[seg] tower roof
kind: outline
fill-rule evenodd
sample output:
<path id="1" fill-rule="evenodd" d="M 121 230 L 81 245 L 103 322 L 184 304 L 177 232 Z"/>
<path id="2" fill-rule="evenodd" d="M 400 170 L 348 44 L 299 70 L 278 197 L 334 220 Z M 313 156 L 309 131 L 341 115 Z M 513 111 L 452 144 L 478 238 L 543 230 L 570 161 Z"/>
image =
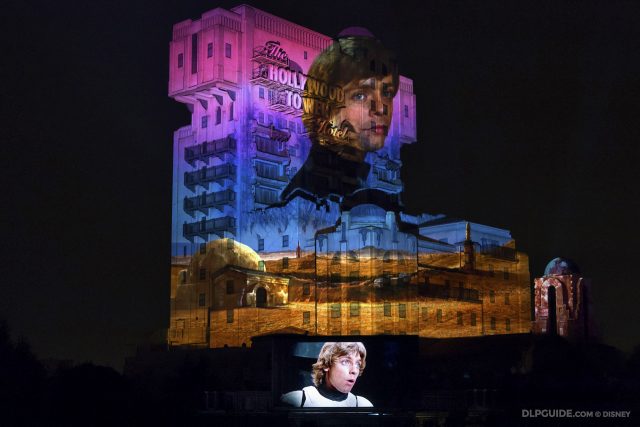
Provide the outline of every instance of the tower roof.
<path id="1" fill-rule="evenodd" d="M 354 26 L 343 29 L 338 35 L 338 38 L 355 36 L 356 37 L 367 37 L 376 38 L 367 28 Z"/>
<path id="2" fill-rule="evenodd" d="M 580 270 L 577 265 L 572 261 L 566 258 L 556 257 L 548 263 L 544 271 L 544 276 L 555 275 L 563 275 L 580 274 Z"/>

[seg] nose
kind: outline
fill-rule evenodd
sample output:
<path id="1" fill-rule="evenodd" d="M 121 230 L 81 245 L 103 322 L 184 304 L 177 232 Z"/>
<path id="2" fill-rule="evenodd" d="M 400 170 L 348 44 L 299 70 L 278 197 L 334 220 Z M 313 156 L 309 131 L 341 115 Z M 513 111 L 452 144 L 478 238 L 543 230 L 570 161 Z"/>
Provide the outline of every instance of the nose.
<path id="1" fill-rule="evenodd" d="M 384 110 L 384 106 L 383 105 L 384 99 L 381 94 L 380 90 L 376 90 L 372 96 L 372 100 L 374 104 L 370 110 L 371 115 L 379 116 L 383 115 Z"/>

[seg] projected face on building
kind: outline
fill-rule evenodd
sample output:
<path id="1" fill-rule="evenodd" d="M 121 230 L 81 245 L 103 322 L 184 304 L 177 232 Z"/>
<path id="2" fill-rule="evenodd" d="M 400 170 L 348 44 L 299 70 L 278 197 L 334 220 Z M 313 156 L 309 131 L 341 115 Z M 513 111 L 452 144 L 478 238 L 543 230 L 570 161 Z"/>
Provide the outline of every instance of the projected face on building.
<path id="1" fill-rule="evenodd" d="M 345 85 L 345 107 L 338 110 L 338 114 L 333 118 L 334 122 L 342 124 L 350 129 L 352 141 L 349 141 L 362 152 L 377 151 L 383 147 L 390 127 L 393 108 L 393 79 L 390 74 L 382 78 L 371 77 L 366 79 L 355 80 Z"/>
<path id="2" fill-rule="evenodd" d="M 371 36 L 343 36 L 317 57 L 309 71 L 304 97 L 305 105 L 303 120 L 314 144 L 323 146 L 345 158 L 362 161 L 367 152 L 376 151 L 383 147 L 390 128 L 393 111 L 393 98 L 397 92 L 398 82 L 398 75 L 395 57 L 377 40 Z"/>

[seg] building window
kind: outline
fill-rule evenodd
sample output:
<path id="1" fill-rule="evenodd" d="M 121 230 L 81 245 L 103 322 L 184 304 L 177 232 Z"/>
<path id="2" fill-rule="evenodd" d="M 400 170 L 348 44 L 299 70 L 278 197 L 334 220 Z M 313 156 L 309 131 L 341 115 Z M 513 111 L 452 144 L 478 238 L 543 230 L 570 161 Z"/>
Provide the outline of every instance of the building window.
<path id="1" fill-rule="evenodd" d="M 304 283 L 303 284 L 303 295 L 307 296 L 310 295 L 310 284 L 306 282 Z"/>
<path id="2" fill-rule="evenodd" d="M 384 306 L 383 304 L 384 310 L 384 316 L 387 317 L 391 317 L 392 315 L 391 303 L 389 302 L 384 302 Z"/>
<path id="3" fill-rule="evenodd" d="M 192 38 L 191 39 L 192 43 L 191 50 L 191 73 L 196 75 L 197 71 L 198 51 L 198 34 L 196 33 L 197 34 L 192 34 Z"/>
<path id="4" fill-rule="evenodd" d="M 263 87 L 259 87 L 258 92 L 259 92 L 258 94 L 260 99 L 264 99 L 265 96 L 264 89 Z"/>
<path id="5" fill-rule="evenodd" d="M 308 58 L 308 53 L 309 52 L 305 51 L 303 53 L 303 57 L 306 61 Z"/>
<path id="6" fill-rule="evenodd" d="M 422 319 L 423 321 L 427 321 L 428 319 L 428 309 L 427 307 L 423 307 L 422 310 Z"/>
<path id="7" fill-rule="evenodd" d="M 289 247 L 289 235 L 283 235 L 282 238 L 282 247 Z"/>
<path id="8" fill-rule="evenodd" d="M 490 302 L 493 303 L 495 303 L 495 291 L 491 290 L 490 289 L 489 294 Z"/>
<path id="9" fill-rule="evenodd" d="M 443 309 L 438 309 L 436 313 L 436 319 L 438 323 L 442 322 L 443 321 L 442 310 Z"/>
<path id="10" fill-rule="evenodd" d="M 354 302 L 351 302 L 350 305 L 350 316 L 352 317 L 356 317 L 360 316 L 360 302 L 356 302 L 358 301 Z"/>
<path id="11" fill-rule="evenodd" d="M 231 58 L 232 56 L 232 47 L 230 43 L 225 43 L 225 57 L 227 58 Z"/>
<path id="12" fill-rule="evenodd" d="M 341 316 L 341 307 L 340 303 L 335 303 L 337 304 L 331 304 L 330 307 L 331 314 L 330 317 L 333 318 L 340 318 Z"/>
<path id="13" fill-rule="evenodd" d="M 310 322 L 310 311 L 304 311 L 303 314 L 303 324 L 309 324 Z"/>
<path id="14" fill-rule="evenodd" d="M 282 260 L 282 268 L 284 269 L 288 269 L 289 267 L 289 258 L 287 257 L 283 257 Z"/>
<path id="15" fill-rule="evenodd" d="M 258 241 L 258 251 L 264 251 L 264 240 L 263 238 L 259 238 Z"/>
<path id="16" fill-rule="evenodd" d="M 210 58 L 213 56 L 213 43 L 208 43 L 207 46 L 207 57 Z"/>
<path id="17" fill-rule="evenodd" d="M 226 293 L 229 294 L 233 294 L 234 292 L 234 281 L 232 280 L 227 280 L 226 285 Z"/>
<path id="18" fill-rule="evenodd" d="M 503 278 L 504 280 L 508 280 L 510 276 L 510 275 L 509 271 L 507 267 L 504 267 L 503 272 Z"/>
<path id="19" fill-rule="evenodd" d="M 408 105 L 404 105 L 404 117 L 407 118 L 409 117 L 409 109 Z"/>
<path id="20" fill-rule="evenodd" d="M 265 123 L 264 118 L 264 114 L 263 112 L 259 112 L 258 115 L 258 123 L 263 124 Z"/>
<path id="21" fill-rule="evenodd" d="M 406 304 L 402 303 L 401 302 L 398 306 L 398 314 L 399 318 L 406 318 Z"/>
<path id="22" fill-rule="evenodd" d="M 510 297 L 509 293 L 505 293 L 504 297 L 504 301 L 505 305 L 510 305 Z"/>
<path id="23" fill-rule="evenodd" d="M 233 309 L 229 309 L 228 311 L 227 309 L 227 323 L 233 323 L 234 319 L 234 311 Z"/>
<path id="24" fill-rule="evenodd" d="M 178 61 L 177 59 L 178 65 L 177 63 L 178 68 L 182 68 L 183 67 L 184 57 L 183 53 L 179 53 L 181 54 L 178 54 Z"/>
<path id="25" fill-rule="evenodd" d="M 202 307 L 206 305 L 206 297 L 205 293 L 200 293 L 199 296 L 198 300 L 198 304 L 201 308 Z"/>
<path id="26" fill-rule="evenodd" d="M 508 317 L 505 321 L 506 332 L 507 331 L 511 331 L 511 322 L 509 318 Z"/>
<path id="27" fill-rule="evenodd" d="M 232 102 L 230 103 L 229 112 L 229 121 L 235 120 L 234 119 L 234 103 Z"/>
<path id="28" fill-rule="evenodd" d="M 458 311 L 457 314 L 457 325 L 463 325 L 463 312 Z"/>
<path id="29" fill-rule="evenodd" d="M 206 269 L 204 268 L 200 268 L 199 271 L 199 280 L 205 280 L 206 278 Z"/>
<path id="30" fill-rule="evenodd" d="M 206 248 L 206 243 L 200 243 L 199 249 L 199 253 L 202 254 L 206 254 L 207 246 Z"/>
<path id="31" fill-rule="evenodd" d="M 201 128 L 207 128 L 208 124 L 208 116 L 202 116 L 201 119 Z"/>
<path id="32" fill-rule="evenodd" d="M 490 322 L 490 329 L 492 330 L 496 330 L 496 319 L 495 317 L 491 317 Z"/>
<path id="33" fill-rule="evenodd" d="M 476 326 L 476 314 L 474 311 L 471 315 L 470 322 L 471 326 Z"/>
<path id="34" fill-rule="evenodd" d="M 216 125 L 219 125 L 221 123 L 221 119 L 222 115 L 221 107 L 218 106 L 216 110 Z"/>
<path id="35" fill-rule="evenodd" d="M 258 260 L 258 270 L 261 271 L 265 271 L 265 264 L 264 260 L 260 260 L 259 262 Z"/>

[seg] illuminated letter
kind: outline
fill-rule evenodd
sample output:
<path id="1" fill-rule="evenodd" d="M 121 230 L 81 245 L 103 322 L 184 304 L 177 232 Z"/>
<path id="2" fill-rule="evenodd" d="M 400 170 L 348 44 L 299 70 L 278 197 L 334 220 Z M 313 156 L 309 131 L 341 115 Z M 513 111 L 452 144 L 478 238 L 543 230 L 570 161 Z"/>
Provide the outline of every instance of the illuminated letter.
<path id="1" fill-rule="evenodd" d="M 288 77 L 287 74 L 287 70 L 283 68 L 280 68 L 278 71 L 278 79 L 281 84 L 287 84 Z"/>

